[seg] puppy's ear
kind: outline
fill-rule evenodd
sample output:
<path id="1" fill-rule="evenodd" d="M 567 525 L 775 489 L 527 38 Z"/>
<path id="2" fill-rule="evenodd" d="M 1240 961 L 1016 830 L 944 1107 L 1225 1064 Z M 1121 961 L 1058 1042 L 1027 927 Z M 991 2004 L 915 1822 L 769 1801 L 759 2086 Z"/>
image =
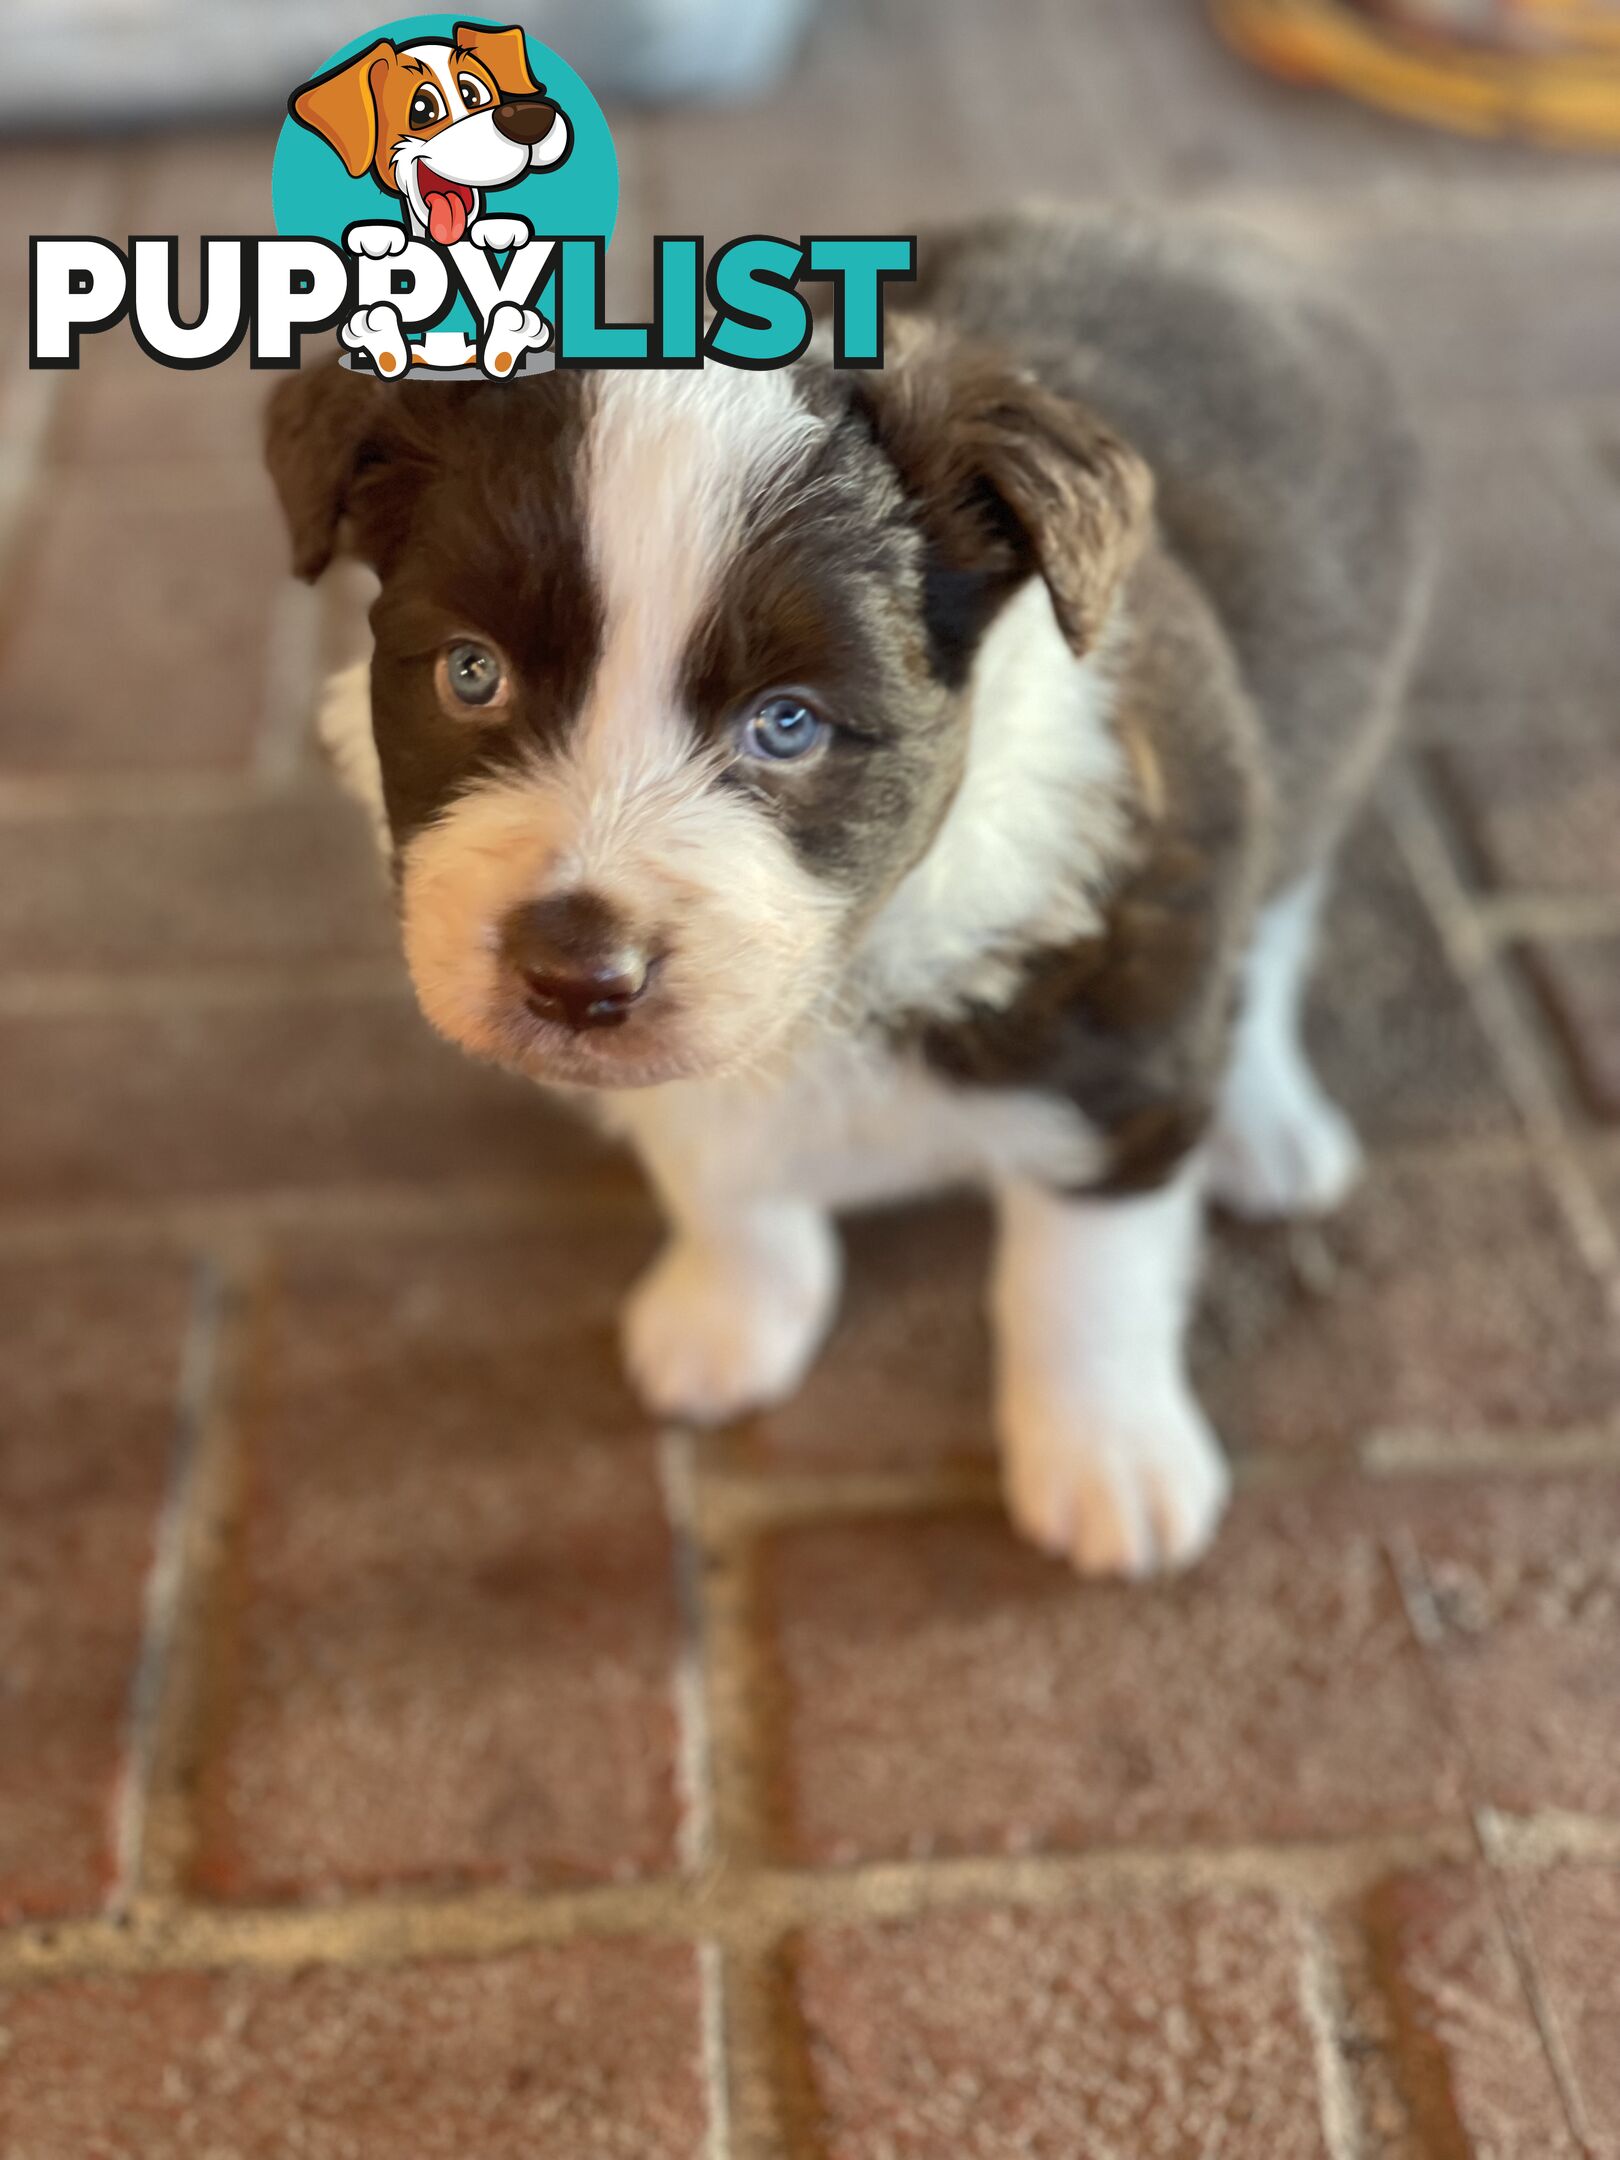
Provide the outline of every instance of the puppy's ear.
<path id="1" fill-rule="evenodd" d="M 286 377 L 273 394 L 266 415 L 264 456 L 290 531 L 294 574 L 311 581 L 321 574 L 341 545 L 380 569 L 405 533 L 415 486 L 427 469 L 425 449 L 405 407 L 411 390 L 344 369 L 335 360 Z"/>
<path id="2" fill-rule="evenodd" d="M 371 168 L 376 156 L 378 141 L 378 91 L 380 79 L 393 59 L 396 47 L 382 39 L 365 52 L 301 86 L 289 100 L 290 115 L 324 139 L 338 153 L 351 177 L 361 177 Z"/>
<path id="3" fill-rule="evenodd" d="M 915 505 L 934 556 L 931 599 L 946 641 L 968 648 L 1011 589 L 1036 571 L 1045 580 L 1061 632 L 1079 656 L 1093 650 L 1105 627 L 1116 592 L 1144 543 L 1150 520 L 1153 483 L 1145 463 L 1083 406 L 1048 389 L 1005 359 L 924 325 L 896 324 L 896 351 L 883 371 L 851 376 L 853 394 Z"/>
<path id="4" fill-rule="evenodd" d="M 457 23 L 453 35 L 455 46 L 477 58 L 488 70 L 502 92 L 529 95 L 536 94 L 541 89 L 529 70 L 524 30 L 518 26 L 492 28 L 484 25 Z"/>

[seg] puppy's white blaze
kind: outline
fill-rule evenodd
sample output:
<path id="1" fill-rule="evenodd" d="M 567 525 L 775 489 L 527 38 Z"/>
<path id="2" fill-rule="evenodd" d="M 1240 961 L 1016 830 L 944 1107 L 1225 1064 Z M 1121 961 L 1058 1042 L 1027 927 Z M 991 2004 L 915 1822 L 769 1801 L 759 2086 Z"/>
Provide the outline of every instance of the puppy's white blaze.
<path id="1" fill-rule="evenodd" d="M 1112 647 L 1123 632 L 1119 617 L 1099 651 L 1079 661 L 1057 626 L 1045 584 L 1037 577 L 1003 609 L 982 642 L 970 683 L 970 732 L 964 776 L 933 845 L 881 911 L 865 944 L 860 984 L 867 1003 L 885 1009 L 915 1004 L 942 1011 L 966 1001 L 992 1001 L 1012 990 L 1017 976 L 996 954 L 1038 942 L 1066 943 L 1095 926 L 1107 874 L 1127 834 L 1128 762 L 1112 725 Z"/>
<path id="2" fill-rule="evenodd" d="M 382 852 L 386 856 L 392 849 L 380 766 L 373 731 L 369 660 L 361 660 L 332 674 L 325 684 L 316 720 L 316 734 L 344 790 L 365 808 Z"/>
<path id="3" fill-rule="evenodd" d="M 826 432 L 826 423 L 803 406 L 785 374 L 709 366 L 697 371 L 605 373 L 596 388 L 588 446 L 587 544 L 604 608 L 604 644 L 579 730 L 587 754 L 658 768 L 691 752 L 690 738 L 679 708 L 679 665 L 728 561 L 733 560 L 751 516 L 788 488 Z"/>

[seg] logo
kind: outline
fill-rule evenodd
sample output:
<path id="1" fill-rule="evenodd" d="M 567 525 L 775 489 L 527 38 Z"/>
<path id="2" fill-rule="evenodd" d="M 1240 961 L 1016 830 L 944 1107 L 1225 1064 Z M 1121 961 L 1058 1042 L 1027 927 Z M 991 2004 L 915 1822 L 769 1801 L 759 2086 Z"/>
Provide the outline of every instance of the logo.
<path id="1" fill-rule="evenodd" d="M 916 274 L 911 236 L 744 236 L 715 247 L 685 234 L 654 241 L 652 321 L 616 324 L 605 319 L 605 262 L 616 219 L 620 182 L 610 128 L 588 87 L 561 56 L 517 26 L 428 13 L 399 19 L 342 48 L 293 90 L 276 150 L 271 185 L 275 235 L 210 236 L 200 242 L 200 310 L 188 321 L 180 311 L 180 243 L 174 238 L 35 237 L 30 243 L 30 364 L 76 368 L 81 338 L 126 323 L 149 358 L 176 369 L 214 366 L 247 342 L 254 368 L 296 368 L 303 336 L 338 331 L 344 366 L 385 379 L 506 380 L 560 366 L 696 367 L 708 360 L 750 369 L 786 366 L 807 349 L 814 325 L 802 282 L 823 280 L 829 291 L 835 364 L 856 368 L 882 364 L 884 285 Z"/>

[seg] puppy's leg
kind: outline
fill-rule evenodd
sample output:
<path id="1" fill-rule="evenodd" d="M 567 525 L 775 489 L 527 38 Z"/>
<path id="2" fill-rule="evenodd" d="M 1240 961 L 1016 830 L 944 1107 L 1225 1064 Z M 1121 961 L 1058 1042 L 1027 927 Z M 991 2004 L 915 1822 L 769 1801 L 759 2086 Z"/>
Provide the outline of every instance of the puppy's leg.
<path id="1" fill-rule="evenodd" d="M 827 1215 L 809 1203 L 773 1197 L 692 1214 L 677 1222 L 661 1255 L 633 1291 L 623 1315 L 624 1354 L 632 1382 L 647 1408 L 663 1417 L 703 1424 L 720 1422 L 783 1399 L 795 1389 L 823 1341 L 836 1304 L 841 1268 L 836 1236 Z"/>
<path id="2" fill-rule="evenodd" d="M 1318 871 L 1275 899 L 1262 911 L 1245 965 L 1242 1005 L 1235 1029 L 1232 1057 L 1219 1108 L 1210 1167 L 1211 1194 L 1235 1213 L 1257 1219 L 1326 1213 L 1343 1201 L 1363 1167 L 1361 1151 L 1350 1123 L 1324 1093 L 1310 1065 L 1302 1038 L 1302 1011 L 1326 876 Z"/>
<path id="3" fill-rule="evenodd" d="M 1032 1541 L 1090 1574 L 1137 1576 L 1191 1562 L 1208 1546 L 1225 1503 L 1230 1481 L 1220 1448 L 1185 1379 L 1183 1342 L 1200 1244 L 1202 1166 L 1190 1159 L 1166 1188 L 1143 1196 L 1073 1199 L 1024 1183 L 1003 1191 L 992 1297 L 997 1359 L 997 1404 L 1005 1489 L 1014 1522 Z"/>

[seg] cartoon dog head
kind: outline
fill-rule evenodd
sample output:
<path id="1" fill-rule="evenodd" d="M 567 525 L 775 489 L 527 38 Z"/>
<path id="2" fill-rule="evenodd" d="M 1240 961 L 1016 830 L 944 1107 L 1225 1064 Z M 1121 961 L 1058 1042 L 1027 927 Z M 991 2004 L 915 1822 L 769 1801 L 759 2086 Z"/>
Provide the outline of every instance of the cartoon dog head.
<path id="1" fill-rule="evenodd" d="M 297 89 L 288 106 L 293 117 L 327 141 L 356 179 L 369 172 L 383 190 L 403 199 L 412 228 L 446 247 L 462 239 L 481 207 L 482 193 L 511 185 L 534 168 L 555 169 L 567 155 L 573 140 L 569 121 L 530 73 L 522 28 L 457 24 L 452 38 L 420 40 L 401 48 L 386 39 Z"/>

